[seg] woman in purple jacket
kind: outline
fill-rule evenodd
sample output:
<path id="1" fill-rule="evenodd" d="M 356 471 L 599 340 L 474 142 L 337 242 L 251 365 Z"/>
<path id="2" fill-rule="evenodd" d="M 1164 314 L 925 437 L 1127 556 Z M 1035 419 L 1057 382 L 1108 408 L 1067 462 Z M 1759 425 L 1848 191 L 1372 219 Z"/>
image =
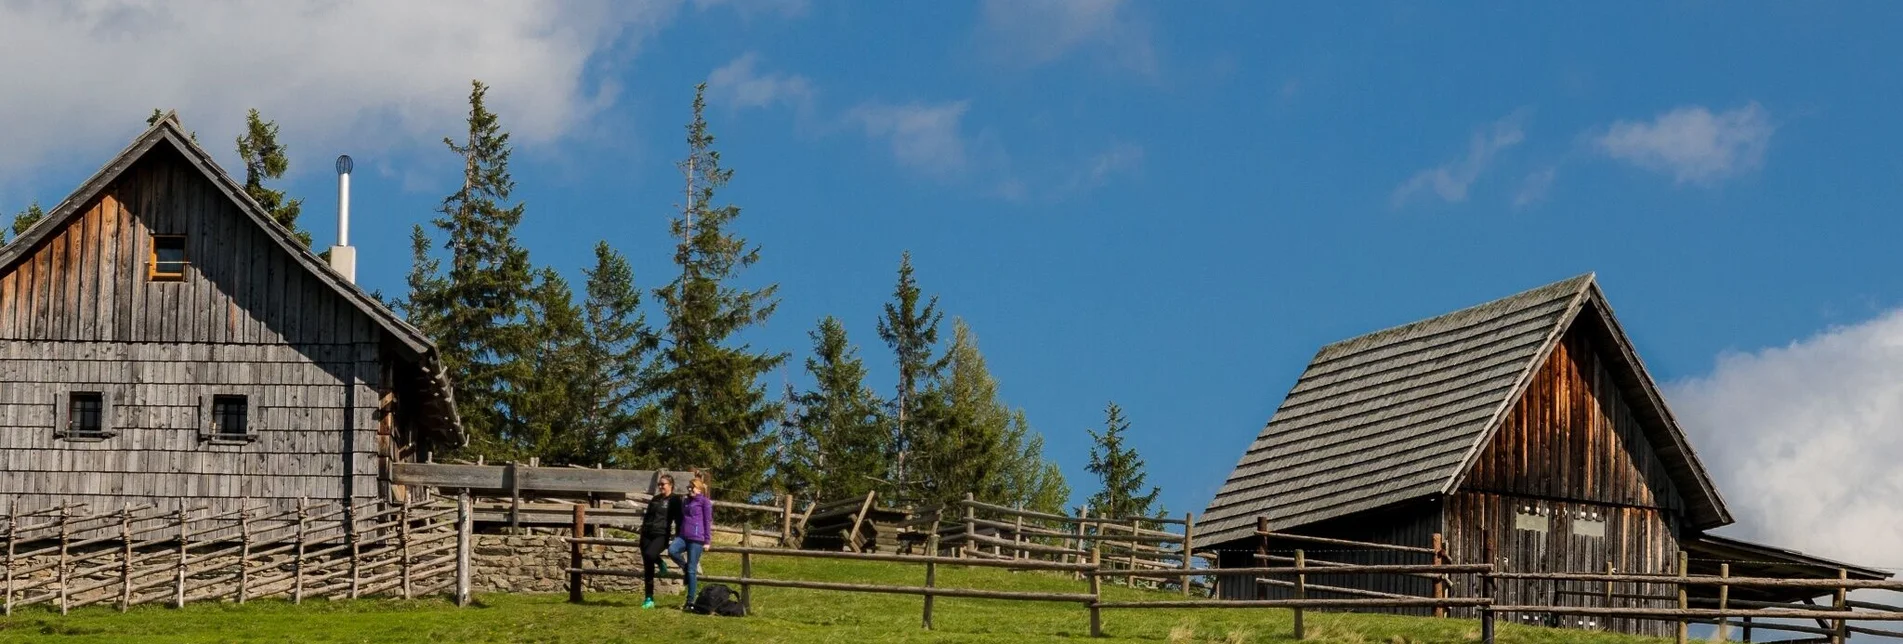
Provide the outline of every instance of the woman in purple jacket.
<path id="1" fill-rule="evenodd" d="M 713 507 L 704 474 L 697 472 L 689 486 L 689 494 L 681 505 L 681 530 L 669 546 L 668 555 L 677 565 L 685 577 L 686 599 L 683 609 L 690 609 L 697 594 L 697 582 L 699 561 L 705 547 L 710 541 L 713 519 Z"/>

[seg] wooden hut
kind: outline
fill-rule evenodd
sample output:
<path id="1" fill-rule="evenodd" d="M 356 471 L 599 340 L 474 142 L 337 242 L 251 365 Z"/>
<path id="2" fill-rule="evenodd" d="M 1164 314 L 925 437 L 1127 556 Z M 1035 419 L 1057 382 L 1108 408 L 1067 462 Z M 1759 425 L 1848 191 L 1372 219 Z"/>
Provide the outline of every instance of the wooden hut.
<path id="1" fill-rule="evenodd" d="M 358 502 L 401 494 L 387 483 L 388 464 L 459 445 L 464 440 L 450 390 L 430 341 L 296 240 L 221 170 L 172 115 L 165 115 L 36 224 L 0 251 L 0 503 L 27 510 L 84 502 L 89 512 L 115 511 L 127 504 L 232 510 L 242 502 L 288 510 L 300 499 Z"/>
<path id="2" fill-rule="evenodd" d="M 1304 544 L 1264 542 L 1257 536 L 1258 517 L 1265 517 L 1269 531 L 1428 548 L 1438 535 L 1453 563 L 1493 562 L 1501 571 L 1675 573 L 1680 551 L 1692 552 L 1694 573 L 1723 557 L 1753 562 L 1734 565 L 1731 574 L 1836 577 L 1838 567 L 1850 568 L 1853 578 L 1881 578 L 1883 573 L 1709 535 L 1707 531 L 1732 523 L 1731 515 L 1592 276 L 1587 274 L 1430 319 L 1330 344 L 1321 349 L 1205 511 L 1194 548 L 1216 553 L 1223 568 L 1286 564 L 1286 560 L 1258 561 Z M 1494 598 L 1515 605 L 1599 605 L 1550 583 L 1502 583 Z M 1417 597 L 1430 595 L 1432 582 L 1424 578 L 1334 575 L 1310 582 Z M 1315 552 L 1309 558 L 1354 563 L 1432 563 L 1426 554 L 1352 549 L 1347 552 Z M 1284 587 L 1247 578 L 1223 578 L 1218 593 L 1226 598 L 1280 597 Z M 1601 624 L 1538 616 L 1505 616 L 1557 625 L 1583 625 L 1662 635 L 1669 626 L 1658 622 Z M 1475 595 L 1477 587 L 1453 587 L 1454 594 Z"/>

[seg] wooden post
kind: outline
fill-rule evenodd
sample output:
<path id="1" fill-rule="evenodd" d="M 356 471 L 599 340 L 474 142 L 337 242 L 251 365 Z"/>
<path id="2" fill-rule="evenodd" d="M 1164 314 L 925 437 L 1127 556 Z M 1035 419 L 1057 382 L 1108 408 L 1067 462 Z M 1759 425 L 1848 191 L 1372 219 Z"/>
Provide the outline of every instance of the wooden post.
<path id="1" fill-rule="evenodd" d="M 1092 545 L 1091 556 L 1091 570 L 1087 572 L 1089 581 L 1089 590 L 1094 599 L 1089 608 L 1090 632 L 1092 637 L 1103 637 L 1100 612 L 1101 594 L 1101 554 L 1102 544 L 1099 542 Z"/>
<path id="2" fill-rule="evenodd" d="M 178 558 L 176 570 L 174 608 L 183 608 L 186 599 L 185 594 L 185 588 L 188 560 L 188 519 L 183 505 L 186 501 L 181 498 L 181 507 L 177 515 L 178 531 Z"/>
<path id="3" fill-rule="evenodd" d="M 1186 512 L 1184 516 L 1185 522 L 1184 537 L 1180 551 L 1181 555 L 1181 566 L 1183 571 L 1189 571 L 1193 569 L 1192 561 L 1194 557 L 1192 548 L 1195 528 L 1194 514 Z M 1182 596 L 1187 597 L 1191 596 L 1191 578 L 1186 576 L 1181 579 Z"/>
<path id="4" fill-rule="evenodd" d="M 16 496 L 14 503 L 9 505 L 7 517 L 5 567 L 4 578 L 5 588 L 4 615 L 11 616 L 13 601 L 13 566 L 15 555 L 15 539 L 17 528 L 17 517 L 15 513 L 18 501 Z"/>
<path id="5" fill-rule="evenodd" d="M 459 606 L 467 606 L 471 601 L 470 569 L 473 532 L 473 520 L 469 493 L 465 489 L 458 499 L 458 526 L 455 595 L 455 603 Z"/>
<path id="6" fill-rule="evenodd" d="M 509 520 L 511 534 L 515 533 L 519 527 L 519 513 L 521 498 L 521 491 L 517 461 L 510 461 L 507 465 L 506 473 L 508 480 L 511 498 L 511 503 Z"/>
<path id="7" fill-rule="evenodd" d="M 238 570 L 239 581 L 236 602 L 241 605 L 247 601 L 248 579 L 249 579 L 247 561 L 250 555 L 251 538 L 250 521 L 250 511 L 246 509 L 241 511 L 239 515 L 240 527 L 240 554 Z M 248 499 L 242 499 L 241 506 L 248 505 Z"/>
<path id="8" fill-rule="evenodd" d="M 1683 611 L 1688 609 L 1687 585 L 1682 581 L 1677 584 L 1677 604 L 1678 610 Z M 1677 557 L 1677 567 L 1678 576 L 1682 579 L 1688 576 L 1688 555 L 1686 551 L 1680 550 Z M 1675 642 L 1679 644 L 1687 644 L 1687 622 L 1681 617 L 1676 623 Z"/>
<path id="9" fill-rule="evenodd" d="M 1490 603 L 1480 607 L 1482 640 L 1482 644 L 1495 644 L 1495 614 Z M 1483 573 L 1481 579 L 1482 586 L 1481 593 L 1484 598 L 1495 601 L 1495 578 L 1490 574 Z M 1488 538 L 1483 540 L 1484 553 L 1489 564 L 1497 566 L 1498 562 L 1495 556 L 1493 540 Z"/>
<path id="10" fill-rule="evenodd" d="M 742 616 L 751 615 L 750 599 L 751 595 L 751 586 L 750 579 L 752 575 L 751 570 L 751 553 L 747 551 L 740 552 L 741 564 L 740 602 L 742 609 Z"/>
<path id="11" fill-rule="evenodd" d="M 1752 617 L 1747 616 L 1743 618 L 1742 633 L 1742 642 L 1749 644 L 1753 641 L 1753 626 Z"/>
<path id="12" fill-rule="evenodd" d="M 785 548 L 795 548 L 792 531 L 792 520 L 794 503 L 793 496 L 789 493 L 783 496 L 783 505 L 781 525 L 781 546 Z"/>
<path id="13" fill-rule="evenodd" d="M 575 504 L 573 515 L 573 537 L 575 541 L 571 541 L 570 556 L 570 568 L 568 579 L 569 603 L 581 603 L 583 599 L 583 579 L 580 570 L 583 565 L 583 546 L 579 539 L 584 539 L 586 526 L 585 505 Z M 694 571 L 682 571 L 688 573 Z"/>
<path id="14" fill-rule="evenodd" d="M 119 607 L 120 612 L 126 612 L 129 607 L 131 598 L 133 549 L 132 544 L 131 518 L 132 514 L 130 503 L 126 503 L 122 511 L 122 558 L 120 575 L 121 589 Z"/>
<path id="15" fill-rule="evenodd" d="M 1839 618 L 1834 621 L 1831 639 L 1833 644 L 1844 644 L 1849 635 L 1847 628 L 1847 620 Z M 1847 597 L 1848 591 L 1847 587 L 1839 586 L 1836 591 L 1835 596 L 1834 610 L 1841 612 L 1851 610 L 1847 603 Z M 1839 568 L 1838 580 L 1847 580 L 1848 576 L 1847 569 Z"/>
<path id="16" fill-rule="evenodd" d="M 1293 611 L 1293 623 L 1294 639 L 1299 640 L 1305 639 L 1304 610 L 1296 607 Z M 1306 575 L 1299 572 L 1296 575 L 1294 590 L 1296 600 L 1306 599 Z M 1305 555 L 1303 549 L 1295 549 L 1294 554 L 1294 567 L 1299 571 L 1305 567 Z"/>
<path id="17" fill-rule="evenodd" d="M 349 576 L 348 593 L 349 598 L 355 599 L 359 598 L 360 582 L 360 543 L 357 524 L 355 520 L 355 506 L 351 504 L 354 499 L 345 499 L 346 504 L 344 516 L 346 530 L 345 534 L 349 549 L 348 571 Z"/>
<path id="18" fill-rule="evenodd" d="M 400 557 L 398 562 L 401 581 L 401 594 L 404 599 L 409 599 L 413 598 L 409 511 L 409 505 L 406 503 L 399 506 L 399 521 L 398 530 Z"/>
<path id="19" fill-rule="evenodd" d="M 936 565 L 934 561 L 928 559 L 925 565 L 925 588 L 929 589 L 924 593 L 922 623 L 924 630 L 931 630 L 933 626 L 932 616 L 934 604 L 934 596 L 930 589 L 935 588 L 936 578 Z M 935 530 L 928 537 L 927 556 L 936 557 L 939 538 Z"/>
<path id="20" fill-rule="evenodd" d="M 1015 517 L 1015 530 L 1013 538 L 1013 543 L 1020 546 L 1013 549 L 1013 560 L 1024 559 L 1025 551 L 1021 546 L 1024 541 L 1024 519 L 1021 513 Z M 1024 509 L 1023 503 L 1016 504 L 1017 511 L 1022 513 Z"/>
<path id="21" fill-rule="evenodd" d="M 1438 566 L 1444 564 L 1444 539 L 1442 533 L 1436 532 L 1431 535 L 1431 545 L 1433 552 L 1431 556 L 1432 565 Z M 1432 583 L 1433 599 L 1442 600 L 1446 599 L 1448 589 L 1445 575 L 1436 575 Z M 1437 618 L 1446 618 L 1446 606 L 1436 605 L 1433 609 L 1433 616 Z"/>
<path id="22" fill-rule="evenodd" d="M 961 556 L 967 553 L 975 552 L 974 541 L 976 536 L 975 509 L 971 504 L 974 500 L 974 495 L 968 492 L 965 496 L 964 514 L 965 522 L 965 538 L 961 545 Z"/>
<path id="23" fill-rule="evenodd" d="M 300 604 L 304 594 L 304 574 L 306 539 L 308 519 L 308 498 L 300 497 L 297 504 L 297 524 L 295 530 L 294 558 L 293 563 L 293 604 Z"/>
<path id="24" fill-rule="evenodd" d="M 1084 555 L 1080 553 L 1086 548 L 1086 522 L 1089 517 L 1089 510 L 1087 506 L 1079 509 L 1078 521 L 1076 531 L 1077 537 L 1073 540 L 1072 549 L 1081 552 L 1073 556 L 1075 563 L 1083 563 Z M 1082 573 L 1077 574 L 1082 578 Z"/>
<path id="25" fill-rule="evenodd" d="M 68 593 L 69 583 L 68 545 L 69 541 L 69 513 L 62 507 L 59 516 L 60 527 L 59 538 L 59 547 L 56 572 L 57 582 L 59 584 L 58 599 L 61 615 L 67 615 L 69 608 L 69 597 Z"/>
<path id="26" fill-rule="evenodd" d="M 1728 618 L 1720 616 L 1717 620 L 1717 633 L 1719 641 L 1729 641 L 1728 629 L 1729 625 Z M 1723 611 L 1728 608 L 1729 584 L 1719 586 L 1718 610 Z M 1730 567 L 1727 562 L 1720 565 L 1720 578 L 1729 578 Z"/>
<path id="27" fill-rule="evenodd" d="M 1605 582 L 1603 602 L 1604 607 L 1613 607 L 1615 602 L 1614 593 L 1614 582 Z M 1607 575 L 1615 574 L 1616 570 L 1613 561 L 1607 561 L 1605 568 Z M 1612 619 L 1611 615 L 1604 618 L 1606 630 L 1610 630 Z"/>
<path id="28" fill-rule="evenodd" d="M 1257 559 L 1253 565 L 1262 565 L 1269 552 L 1268 545 L 1270 538 L 1265 535 L 1270 530 L 1266 516 L 1258 516 L 1256 522 L 1258 537 Z M 1263 599 L 1265 594 L 1263 585 L 1255 582 L 1253 577 L 1247 577 L 1251 599 Z"/>

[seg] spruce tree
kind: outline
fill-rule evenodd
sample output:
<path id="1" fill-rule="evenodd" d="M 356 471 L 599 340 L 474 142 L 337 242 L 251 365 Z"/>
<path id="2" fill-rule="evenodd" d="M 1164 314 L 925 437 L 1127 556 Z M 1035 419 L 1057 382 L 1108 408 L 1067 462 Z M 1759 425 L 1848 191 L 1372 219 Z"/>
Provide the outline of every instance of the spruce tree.
<path id="1" fill-rule="evenodd" d="M 11 228 L 15 236 L 22 234 L 34 224 L 43 219 L 45 214 L 36 200 L 13 217 Z"/>
<path id="2" fill-rule="evenodd" d="M 593 465 L 601 462 L 589 454 L 589 441 L 582 426 L 586 418 L 585 382 L 590 366 L 582 311 L 574 305 L 572 292 L 566 281 L 553 270 L 542 269 L 525 305 L 524 331 L 526 338 L 520 353 L 509 357 L 517 364 L 533 365 L 513 373 L 512 386 L 506 390 L 502 444 L 491 456 L 516 460 L 538 457 L 548 465 Z"/>
<path id="3" fill-rule="evenodd" d="M 882 410 L 883 402 L 864 382 L 867 370 L 839 320 L 828 315 L 809 335 L 813 342 L 813 355 L 805 360 L 805 368 L 814 380 L 813 388 L 797 397 L 798 413 L 793 417 L 798 439 L 790 442 L 789 459 L 783 460 L 788 491 L 811 498 L 826 499 L 861 496 L 876 488 L 884 479 L 890 434 Z"/>
<path id="4" fill-rule="evenodd" d="M 1062 513 L 1072 492 L 1058 465 L 1046 460 L 1043 454 L 1044 441 L 1043 436 L 1031 429 L 1023 409 L 1014 412 L 1004 440 L 1007 451 L 1005 464 L 1001 475 L 1003 490 L 1000 501 L 1022 504 L 1027 509 L 1050 513 Z"/>
<path id="5" fill-rule="evenodd" d="M 466 138 L 459 144 L 446 136 L 444 144 L 464 161 L 461 189 L 445 198 L 433 223 L 445 236 L 442 246 L 450 252 L 446 275 L 434 264 L 413 266 L 410 314 L 437 342 L 469 435 L 471 455 L 509 454 L 504 425 L 509 388 L 533 367 L 517 359 L 526 349 L 522 304 L 528 297 L 534 282 L 526 251 L 518 245 L 513 233 L 525 210 L 521 203 L 506 207 L 514 186 L 509 170 L 509 135 L 501 130 L 497 116 L 485 106 L 486 85 L 472 80 Z M 427 253 L 418 252 L 418 261 L 426 259 Z"/>
<path id="6" fill-rule="evenodd" d="M 1089 503 L 1094 513 L 1100 516 L 1116 518 L 1153 516 L 1153 508 L 1160 491 L 1153 486 L 1144 494 L 1146 476 L 1144 463 L 1134 449 L 1125 445 L 1125 434 L 1130 426 L 1119 406 L 1112 402 L 1107 406 L 1104 432 L 1090 431 L 1094 444 L 1090 456 L 1088 471 L 1098 476 L 1100 490 L 1091 496 Z"/>
<path id="7" fill-rule="evenodd" d="M 938 325 L 942 318 L 935 295 L 926 300 L 916 282 L 908 250 L 902 256 L 892 300 L 884 305 L 884 313 L 876 326 L 879 336 L 893 352 L 898 374 L 895 397 L 892 403 L 893 428 L 888 457 L 892 463 L 890 492 L 904 498 L 921 496 L 923 484 L 914 473 L 918 444 L 927 436 L 923 428 L 934 423 L 920 416 L 932 403 L 920 396 L 920 387 L 936 378 L 945 365 L 945 358 L 934 357 L 938 341 Z"/>
<path id="8" fill-rule="evenodd" d="M 312 244 L 311 234 L 297 226 L 297 220 L 301 212 L 301 199 L 287 199 L 284 191 L 269 189 L 263 182 L 281 178 L 288 169 L 287 148 L 278 141 L 279 127 L 273 122 L 263 120 L 258 110 L 254 108 L 247 113 L 245 132 L 236 139 L 237 150 L 245 169 L 245 192 L 269 213 L 272 219 L 308 247 Z"/>
<path id="9" fill-rule="evenodd" d="M 587 278 L 583 311 L 585 332 L 582 350 L 585 361 L 578 385 L 582 414 L 576 425 L 578 447 L 583 458 L 597 464 L 631 467 L 641 456 L 633 450 L 641 430 L 654 424 L 655 408 L 648 402 L 651 355 L 660 342 L 641 311 L 641 295 L 628 260 L 603 240 L 596 244 L 594 266 L 584 271 Z"/>
<path id="10" fill-rule="evenodd" d="M 758 262 L 759 250 L 730 230 L 740 214 L 740 207 L 730 204 L 715 205 L 716 194 L 730 182 L 733 172 L 723 167 L 704 118 L 704 84 L 696 87 L 687 139 L 690 154 L 679 164 L 686 181 L 686 201 L 671 224 L 671 232 L 678 240 L 674 260 L 681 270 L 678 278 L 656 292 L 668 316 L 666 335 L 670 343 L 661 351 L 661 370 L 657 379 L 664 430 L 657 447 L 658 465 L 675 468 L 706 467 L 715 475 L 714 483 L 729 493 L 752 494 L 765 483 L 772 440 L 768 426 L 780 413 L 778 402 L 769 400 L 758 378 L 784 362 L 787 354 L 754 350 L 736 339 L 737 333 L 766 321 L 777 306 L 775 285 L 749 290 L 734 284 L 742 270 Z"/>

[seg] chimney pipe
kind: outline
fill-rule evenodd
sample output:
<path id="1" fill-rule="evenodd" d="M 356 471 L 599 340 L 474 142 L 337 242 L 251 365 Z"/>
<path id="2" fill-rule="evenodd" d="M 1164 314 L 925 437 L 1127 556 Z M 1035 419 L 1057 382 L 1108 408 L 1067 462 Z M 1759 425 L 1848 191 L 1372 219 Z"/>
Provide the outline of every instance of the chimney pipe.
<path id="1" fill-rule="evenodd" d="M 337 244 L 330 249 L 330 264 L 332 268 L 350 282 L 355 283 L 355 269 L 356 261 L 355 249 L 349 245 L 349 224 L 350 174 L 353 168 L 353 160 L 347 155 L 342 155 L 337 158 L 336 167 L 338 174 L 338 223 Z"/>

